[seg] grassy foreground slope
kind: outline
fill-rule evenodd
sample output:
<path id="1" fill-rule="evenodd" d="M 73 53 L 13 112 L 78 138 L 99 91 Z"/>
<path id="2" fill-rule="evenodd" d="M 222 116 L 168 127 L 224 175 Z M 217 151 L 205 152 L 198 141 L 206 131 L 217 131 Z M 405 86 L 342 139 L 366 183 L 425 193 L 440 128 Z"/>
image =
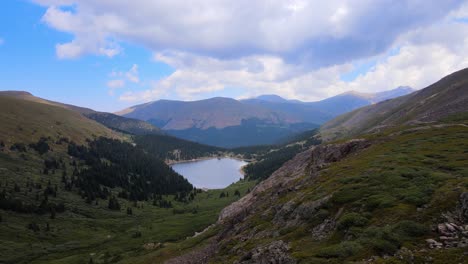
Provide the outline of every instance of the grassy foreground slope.
<path id="1" fill-rule="evenodd" d="M 365 139 L 367 146 L 345 157 L 336 163 L 331 162 L 318 171 L 314 160 L 308 159 L 306 164 L 294 163 L 280 179 L 267 187 L 257 187 L 253 192 L 252 200 L 237 205 L 247 212 L 232 215 L 223 220 L 222 231 L 218 233 L 219 253 L 211 259 L 213 263 L 240 261 L 244 263 L 254 263 L 260 260 L 254 258 L 255 252 L 263 251 L 264 257 L 274 254 L 260 247 L 270 247 L 279 241 L 286 243 L 290 249 L 278 250 L 292 263 L 341 263 L 349 261 L 362 261 L 375 256 L 375 262 L 390 263 L 402 263 L 398 256 L 387 259 L 381 258 L 385 255 L 406 254 L 403 261 L 409 261 L 412 255 L 416 263 L 423 263 L 430 256 L 435 263 L 463 263 L 465 248 L 453 247 L 441 250 L 430 250 L 424 239 L 438 239 L 440 235 L 431 228 L 440 224 L 451 221 L 463 227 L 467 220 L 459 217 L 460 195 L 468 190 L 468 153 L 468 127 L 455 125 L 444 127 L 432 127 L 415 131 L 408 130 L 398 134 L 381 134 L 376 138 Z M 329 144 L 326 148 L 337 148 L 344 152 L 350 145 Z M 294 178 L 289 181 L 283 179 L 297 174 Z M 321 155 L 313 152 L 309 155 Z M 295 169 L 303 167 L 303 171 Z"/>

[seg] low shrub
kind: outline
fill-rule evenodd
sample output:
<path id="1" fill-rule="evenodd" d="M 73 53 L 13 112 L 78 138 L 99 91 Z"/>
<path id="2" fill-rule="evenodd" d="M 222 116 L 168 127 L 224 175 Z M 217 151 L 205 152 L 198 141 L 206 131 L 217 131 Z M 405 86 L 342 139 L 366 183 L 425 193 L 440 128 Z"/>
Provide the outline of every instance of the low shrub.
<path id="1" fill-rule="evenodd" d="M 341 230 L 345 230 L 350 228 L 351 227 L 362 227 L 368 224 L 368 219 L 357 213 L 349 213 L 343 216 L 342 216 L 338 222 L 338 229 Z"/>
<path id="2" fill-rule="evenodd" d="M 367 209 L 371 211 L 378 208 L 386 208 L 391 207 L 396 205 L 397 199 L 388 194 L 380 194 L 378 195 L 373 195 L 369 197 L 368 198 L 365 204 Z"/>
<path id="3" fill-rule="evenodd" d="M 363 248 L 362 247 L 358 242 L 352 241 L 344 241 L 339 244 L 326 247 L 320 250 L 316 255 L 317 257 L 328 258 L 345 258 L 354 255 L 359 251 Z"/>
<path id="4" fill-rule="evenodd" d="M 409 238 L 422 236 L 426 235 L 430 231 L 428 227 L 422 224 L 417 223 L 413 221 L 408 220 L 404 220 L 396 224 L 393 229 L 397 233 L 401 236 L 407 237 Z"/>

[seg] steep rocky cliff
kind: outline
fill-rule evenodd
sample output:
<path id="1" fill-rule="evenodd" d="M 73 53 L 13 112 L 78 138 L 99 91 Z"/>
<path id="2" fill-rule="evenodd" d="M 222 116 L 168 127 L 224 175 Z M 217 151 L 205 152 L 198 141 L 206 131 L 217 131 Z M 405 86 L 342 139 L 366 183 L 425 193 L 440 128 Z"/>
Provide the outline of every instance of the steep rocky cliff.
<path id="1" fill-rule="evenodd" d="M 225 208 L 220 214 L 218 222 L 225 222 L 230 219 L 242 217 L 242 215 L 247 213 L 255 207 L 258 207 L 259 203 L 265 203 L 263 194 L 270 194 L 270 199 L 275 199 L 275 196 L 287 192 L 292 192 L 301 188 L 303 185 L 308 183 L 308 180 L 319 175 L 318 172 L 332 162 L 336 162 L 356 151 L 366 147 L 371 143 L 362 139 L 355 139 L 344 143 L 324 145 L 313 147 L 308 150 L 301 153 L 291 160 L 285 163 L 281 168 L 276 171 L 267 179 L 258 184 L 251 192 L 238 201 Z M 304 176 L 308 176 L 303 178 L 301 182 L 296 182 L 297 179 Z"/>

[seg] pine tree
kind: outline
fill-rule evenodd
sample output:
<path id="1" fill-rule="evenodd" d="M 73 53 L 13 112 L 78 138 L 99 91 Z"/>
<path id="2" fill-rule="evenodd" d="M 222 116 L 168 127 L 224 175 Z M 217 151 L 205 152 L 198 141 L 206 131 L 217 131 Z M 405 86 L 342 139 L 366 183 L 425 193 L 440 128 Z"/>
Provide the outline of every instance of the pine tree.
<path id="1" fill-rule="evenodd" d="M 108 208 L 112 210 L 120 210 L 120 205 L 116 197 L 113 196 L 109 198 Z"/>
<path id="2" fill-rule="evenodd" d="M 14 186 L 14 191 L 16 192 L 20 192 L 21 190 L 18 184 L 16 182 Z"/>
<path id="3" fill-rule="evenodd" d="M 51 211 L 50 214 L 51 212 L 50 219 L 55 219 L 56 215 L 56 211 L 55 207 L 51 207 Z"/>

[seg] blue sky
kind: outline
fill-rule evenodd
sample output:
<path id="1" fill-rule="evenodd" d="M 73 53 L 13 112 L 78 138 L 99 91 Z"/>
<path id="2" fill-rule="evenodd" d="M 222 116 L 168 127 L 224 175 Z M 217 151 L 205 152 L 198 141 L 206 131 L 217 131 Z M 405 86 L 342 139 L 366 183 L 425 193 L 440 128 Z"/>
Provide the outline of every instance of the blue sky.
<path id="1" fill-rule="evenodd" d="M 2 77 L 0 83 L 0 90 L 21 90 L 28 91 L 37 96 L 61 102 L 85 106 L 104 111 L 113 111 L 127 107 L 130 103 L 121 101 L 109 95 L 108 87 L 106 87 L 108 76 L 112 71 L 127 71 L 136 61 L 140 66 L 140 74 L 150 76 L 156 80 L 172 73 L 173 69 L 166 64 L 151 61 L 151 51 L 131 44 L 124 44 L 125 52 L 119 56 L 111 58 L 96 56 L 85 56 L 69 60 L 57 59 L 55 48 L 56 43 L 72 40 L 72 35 L 51 29 L 41 21 L 45 8 L 27 1 L 5 1 L 1 10 L 0 23 L 0 36 L 3 40 L 0 51 Z M 143 89 L 142 85 L 134 85 L 128 87 L 135 90 Z"/>
<path id="2" fill-rule="evenodd" d="M 300 0 L 284 1 L 273 7 L 264 1 L 198 1 L 190 4 L 173 1 L 120 0 L 103 2 L 87 0 L 15 0 L 2 2 L 0 14 L 0 90 L 25 90 L 43 98 L 92 108 L 103 111 L 116 111 L 135 104 L 160 99 L 194 100 L 217 96 L 241 98 L 270 94 L 310 101 L 318 100 L 350 90 L 365 92 L 383 91 L 402 85 L 409 85 L 419 90 L 449 73 L 468 66 L 468 54 L 467 5 L 465 1 L 444 1 L 429 4 L 423 1 L 378 1 L 306 1 Z"/>

